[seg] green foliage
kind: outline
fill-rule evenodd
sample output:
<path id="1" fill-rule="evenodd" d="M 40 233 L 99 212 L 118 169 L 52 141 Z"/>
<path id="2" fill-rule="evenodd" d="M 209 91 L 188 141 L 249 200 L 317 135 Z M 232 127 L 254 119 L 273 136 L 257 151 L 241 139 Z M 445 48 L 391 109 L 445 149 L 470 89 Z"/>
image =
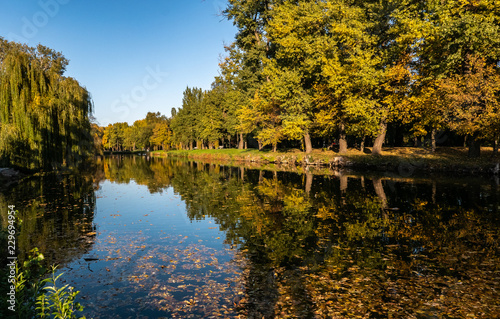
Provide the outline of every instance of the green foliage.
<path id="1" fill-rule="evenodd" d="M 44 256 L 40 253 L 38 249 L 34 248 L 30 252 L 26 261 L 24 261 L 23 265 L 20 269 L 16 261 L 16 282 L 15 286 L 16 294 L 16 312 L 20 318 L 26 317 L 27 318 L 34 318 L 37 314 L 35 307 L 37 297 L 43 294 L 44 281 L 41 279 L 47 272 L 46 268 L 43 265 Z"/>
<path id="2" fill-rule="evenodd" d="M 499 135 L 497 111 L 500 96 L 496 87 L 500 58 L 500 12 L 497 1 L 486 0 L 476 1 L 355 0 L 297 1 L 230 0 L 224 14 L 237 28 L 236 40 L 225 48 L 227 55 L 219 62 L 220 72 L 209 91 L 189 87 L 185 90 L 182 108 L 172 113 L 172 142 L 180 149 L 211 148 L 227 141 L 239 141 L 238 148 L 242 149 L 246 138 L 250 136 L 257 139 L 260 147 L 271 144 L 275 151 L 279 143 L 302 140 L 306 153 L 312 152 L 312 139 L 331 140 L 338 133 L 340 152 L 347 152 L 347 134 L 358 139 L 375 138 L 371 154 L 381 154 L 386 132 L 392 128 L 402 129 L 405 138 L 435 135 L 436 130 L 450 130 L 459 135 L 470 136 L 470 140 L 480 139 L 494 141 Z M 141 136 L 137 131 L 131 136 Z"/>
<path id="3" fill-rule="evenodd" d="M 163 150 L 164 149 L 168 149 L 170 145 L 172 133 L 168 124 L 169 123 L 157 123 L 154 127 L 152 136 L 150 138 L 151 144 L 155 146 L 161 146 Z"/>
<path id="4" fill-rule="evenodd" d="M 67 319 L 86 318 L 77 316 L 75 313 L 84 309 L 79 303 L 75 303 L 75 298 L 78 292 L 73 292 L 71 287 L 68 284 L 61 288 L 56 288 L 56 280 L 63 274 L 55 275 L 56 267 L 52 266 L 50 278 L 42 279 L 47 273 L 47 269 L 43 266 L 44 260 L 44 256 L 35 247 L 30 253 L 29 258 L 24 262 L 22 267 L 19 267 L 16 261 L 16 281 L 15 285 L 16 297 L 16 307 L 15 315 L 19 318 L 42 318 Z"/>
<path id="5" fill-rule="evenodd" d="M 197 122 L 202 119 L 198 116 L 200 109 L 203 96 L 203 91 L 198 88 L 191 88 L 187 87 L 183 94 L 182 108 L 180 109 L 172 119 L 171 125 L 173 133 L 173 138 L 175 143 L 181 143 L 185 146 L 189 144 L 191 149 L 194 142 L 200 138 L 200 130 L 197 126 Z"/>
<path id="6" fill-rule="evenodd" d="M 56 281 L 64 274 L 55 275 L 57 267 L 53 266 L 51 272 L 52 272 L 52 276 L 42 281 L 45 292 L 37 297 L 36 304 L 37 318 L 72 319 L 80 318 L 84 319 L 86 317 L 78 317 L 75 313 L 83 310 L 83 306 L 76 302 L 75 299 L 79 292 L 77 291 L 73 291 L 73 288 L 68 285 L 58 288 L 56 285 Z"/>
<path id="7" fill-rule="evenodd" d="M 440 82 L 440 87 L 447 98 L 448 106 L 447 110 L 449 119 L 448 124 L 450 127 L 461 134 L 484 138 L 491 134 L 498 134 L 500 127 L 499 117 L 500 107 L 500 102 L 498 98 L 500 94 L 500 73 L 491 66 L 486 64 L 484 60 L 475 56 L 469 56 L 466 66 L 466 70 L 462 76 L 455 75 Z"/>
<path id="8" fill-rule="evenodd" d="M 170 128 L 170 120 L 158 112 L 148 112 L 145 118 L 134 122 L 132 126 L 125 122 L 110 124 L 105 128 L 101 128 L 102 132 L 102 144 L 104 149 L 115 151 L 122 151 L 127 150 L 134 151 L 138 149 L 143 150 L 150 147 L 160 147 L 165 148 L 170 146 L 172 132 Z"/>
<path id="9" fill-rule="evenodd" d="M 73 78 L 63 76 L 68 61 L 61 54 L 41 45 L 34 48 L 0 39 L 0 160 L 3 165 L 10 165 L 32 170 L 45 169 L 58 169 L 62 167 L 76 167 L 93 152 L 93 138 L 90 133 L 90 123 L 89 119 L 93 106 L 90 93 Z"/>

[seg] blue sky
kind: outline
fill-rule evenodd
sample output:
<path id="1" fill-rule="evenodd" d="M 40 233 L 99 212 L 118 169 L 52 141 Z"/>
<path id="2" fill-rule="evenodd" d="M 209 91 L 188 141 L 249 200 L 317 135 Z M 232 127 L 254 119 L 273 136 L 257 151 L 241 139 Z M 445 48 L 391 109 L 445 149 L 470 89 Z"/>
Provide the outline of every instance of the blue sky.
<path id="1" fill-rule="evenodd" d="M 66 75 L 75 78 L 91 92 L 95 105 L 94 115 L 101 125 L 125 121 L 131 124 L 138 119 L 144 118 L 147 111 L 158 111 L 168 116 L 172 107 L 181 107 L 182 93 L 187 86 L 208 89 L 218 71 L 219 56 L 224 54 L 223 45 L 232 43 L 237 29 L 219 14 L 228 2 L 221 0 L 186 0 L 182 1 L 138 0 L 100 0 L 39 0 L 3 1 L 0 5 L 0 35 L 6 39 L 26 43 L 32 47 L 40 43 L 60 52 L 70 60 Z"/>

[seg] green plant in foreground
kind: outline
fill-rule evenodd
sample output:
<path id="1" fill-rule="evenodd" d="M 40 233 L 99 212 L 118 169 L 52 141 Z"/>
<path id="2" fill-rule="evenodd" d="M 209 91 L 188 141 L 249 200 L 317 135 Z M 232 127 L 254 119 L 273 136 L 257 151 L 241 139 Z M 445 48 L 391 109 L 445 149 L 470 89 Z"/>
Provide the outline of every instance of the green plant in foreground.
<path id="1" fill-rule="evenodd" d="M 28 260 L 23 263 L 22 267 L 18 267 L 16 262 L 16 281 L 15 285 L 17 302 L 15 315 L 19 318 L 36 318 L 59 319 L 85 319 L 85 317 L 80 317 L 76 316 L 75 312 L 82 311 L 84 307 L 74 301 L 79 292 L 66 285 L 60 288 L 56 287 L 56 282 L 63 274 L 56 275 L 57 266 L 51 266 L 51 276 L 45 279 L 41 279 L 47 274 L 47 270 L 42 264 L 44 257 L 35 247 L 30 253 Z"/>
<path id="2" fill-rule="evenodd" d="M 62 275 L 62 273 L 56 276 L 56 266 L 52 266 L 52 276 L 41 281 L 44 285 L 48 283 L 49 285 L 43 288 L 46 291 L 38 296 L 36 302 L 37 307 L 36 308 L 38 317 L 41 318 L 67 319 L 82 318 L 86 317 L 76 317 L 75 312 L 84 310 L 82 306 L 74 300 L 80 291 L 73 291 L 73 287 L 66 285 L 57 289 L 56 282 Z"/>
<path id="3" fill-rule="evenodd" d="M 40 279 L 47 273 L 46 269 L 42 264 L 44 257 L 38 250 L 37 247 L 31 250 L 27 260 L 23 264 L 21 268 L 16 261 L 16 276 L 15 287 L 17 303 L 16 304 L 16 312 L 19 318 L 25 317 L 28 318 L 32 318 L 36 316 L 35 311 L 35 302 L 37 296 L 43 293 L 42 289 L 44 284 Z"/>

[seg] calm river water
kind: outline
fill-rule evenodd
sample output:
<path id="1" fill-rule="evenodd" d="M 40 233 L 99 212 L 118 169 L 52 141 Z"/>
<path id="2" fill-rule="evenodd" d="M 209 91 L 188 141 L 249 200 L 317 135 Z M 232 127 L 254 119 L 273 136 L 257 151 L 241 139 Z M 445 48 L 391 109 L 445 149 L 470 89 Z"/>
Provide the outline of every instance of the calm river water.
<path id="1" fill-rule="evenodd" d="M 289 171 L 279 167 L 253 168 L 194 162 L 176 159 L 133 157 L 108 157 L 98 163 L 95 175 L 58 175 L 32 178 L 0 194 L 0 205 L 15 204 L 23 220 L 22 231 L 18 236 L 21 258 L 33 247 L 38 247 L 49 263 L 60 263 L 61 284 L 70 284 L 80 291 L 77 299 L 85 308 L 87 318 L 438 318 L 500 318 L 500 186 L 496 178 L 427 176 L 414 177 L 321 170 L 317 172 L 296 168 Z"/>

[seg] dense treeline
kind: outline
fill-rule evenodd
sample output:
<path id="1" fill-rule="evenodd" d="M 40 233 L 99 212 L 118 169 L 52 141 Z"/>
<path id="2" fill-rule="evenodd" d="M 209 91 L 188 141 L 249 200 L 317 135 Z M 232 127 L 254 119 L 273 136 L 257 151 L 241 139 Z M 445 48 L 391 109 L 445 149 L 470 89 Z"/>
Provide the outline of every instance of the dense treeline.
<path id="1" fill-rule="evenodd" d="M 35 48 L 29 46 L 7 41 L 0 37 L 0 164 L 33 170 L 44 169 L 57 169 L 77 166 L 93 152 L 93 141 L 89 117 L 92 111 L 93 105 L 89 92 L 73 78 L 63 76 L 68 62 L 62 54 L 42 45 Z"/>
<path id="2" fill-rule="evenodd" d="M 106 128 L 96 127 L 97 133 L 94 135 L 103 149 L 113 151 L 130 151 L 152 149 L 169 149 L 171 145 L 171 137 L 172 133 L 170 127 L 170 119 L 158 112 L 148 112 L 145 119 L 135 121 L 131 127 L 127 122 L 110 123 Z"/>
<path id="3" fill-rule="evenodd" d="M 347 141 L 357 141 L 363 148 L 366 138 L 373 141 L 372 154 L 380 154 L 388 129 L 396 130 L 407 141 L 427 136 L 432 140 L 432 150 L 436 145 L 436 132 L 444 129 L 467 139 L 470 156 L 479 156 L 481 142 L 492 143 L 497 151 L 500 128 L 499 106 L 500 86 L 500 3 L 495 0 L 454 1 L 334 0 L 314 1 L 230 0 L 224 15 L 238 28 L 235 42 L 226 47 L 227 55 L 220 64 L 220 75 L 216 77 L 211 89 L 205 92 L 196 88 L 186 88 L 182 108 L 172 114 L 172 142 L 182 148 L 213 147 L 228 141 L 242 148 L 250 136 L 257 141 L 259 148 L 270 144 L 275 151 L 279 142 L 298 143 L 307 152 L 311 152 L 314 139 L 338 139 L 341 154 L 347 151 Z"/>

